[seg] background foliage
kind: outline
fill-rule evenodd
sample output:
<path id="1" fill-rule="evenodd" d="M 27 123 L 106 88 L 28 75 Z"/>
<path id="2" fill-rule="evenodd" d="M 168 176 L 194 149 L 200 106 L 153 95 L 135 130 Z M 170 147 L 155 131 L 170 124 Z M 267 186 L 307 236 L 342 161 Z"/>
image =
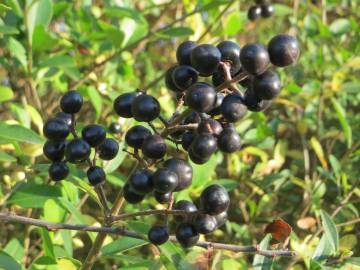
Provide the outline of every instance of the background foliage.
<path id="1" fill-rule="evenodd" d="M 206 240 L 245 245 L 259 243 L 263 237 L 264 226 L 275 218 L 281 217 L 294 227 L 289 248 L 299 252 L 299 257 L 275 259 L 273 269 L 360 269 L 358 229 L 360 193 L 358 188 L 360 168 L 360 6 L 357 0 L 287 1 L 275 1 L 276 16 L 251 23 L 247 20 L 246 13 L 251 1 L 199 0 L 195 1 L 129 0 L 79 1 L 53 0 L 5 0 L 0 3 L 0 197 L 1 211 L 11 210 L 19 214 L 56 222 L 82 223 L 92 225 L 100 224 L 101 215 L 97 195 L 86 182 L 83 171 L 72 168 L 72 176 L 68 180 L 55 184 L 49 182 L 47 174 L 48 162 L 42 155 L 42 127 L 45 120 L 58 110 L 59 96 L 71 87 L 76 87 L 87 99 L 80 116 L 80 125 L 96 121 L 107 126 L 113 121 L 120 121 L 125 131 L 134 122 L 117 119 L 112 110 L 112 101 L 121 93 L 151 86 L 149 92 L 160 99 L 163 116 L 170 116 L 174 108 L 174 102 L 160 77 L 175 61 L 175 49 L 181 41 L 189 39 L 215 44 L 225 39 L 235 40 L 241 45 L 256 41 L 266 44 L 274 34 L 289 33 L 297 36 L 302 43 L 302 54 L 298 65 L 281 71 L 281 77 L 285 87 L 270 109 L 262 113 L 249 113 L 236 129 L 242 134 L 244 148 L 236 154 L 224 156 L 220 153 L 204 166 L 194 166 L 195 174 L 192 187 L 178 194 L 177 198 L 197 198 L 204 186 L 215 181 L 221 183 L 230 191 L 232 202 L 226 227 L 210 236 Z M 77 269 L 85 257 L 96 234 L 64 231 L 52 232 L 30 226 L 0 223 L 0 269 Z M 160 253 L 144 241 L 125 237 L 108 237 L 95 269 L 190 269 L 189 262 L 205 269 L 207 265 L 216 269 L 252 269 L 253 256 L 216 251 L 211 259 L 198 247 L 186 252 L 172 242 L 160 247 Z M 121 152 L 115 160 L 105 164 L 109 183 L 105 187 L 109 200 L 113 200 L 134 161 Z M 127 223 L 128 228 L 145 233 L 155 218 L 145 217 Z M 124 212 L 158 207 L 152 198 L 137 206 L 125 205 Z M 258 264 L 256 258 L 255 269 L 267 269 L 264 265 Z"/>

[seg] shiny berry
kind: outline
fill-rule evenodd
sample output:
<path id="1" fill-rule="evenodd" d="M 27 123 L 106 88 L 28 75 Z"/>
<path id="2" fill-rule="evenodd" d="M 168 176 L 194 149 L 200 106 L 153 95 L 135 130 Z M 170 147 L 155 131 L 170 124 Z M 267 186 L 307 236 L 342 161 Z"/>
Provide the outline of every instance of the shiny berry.
<path id="1" fill-rule="evenodd" d="M 176 56 L 177 60 L 180 65 L 191 65 L 191 60 L 190 58 L 192 50 L 197 47 L 197 44 L 195 42 L 191 41 L 185 41 L 179 45 L 176 52 Z"/>
<path id="2" fill-rule="evenodd" d="M 271 17 L 273 15 L 274 11 L 274 9 L 273 5 L 261 5 L 261 16 L 265 18 Z"/>
<path id="3" fill-rule="evenodd" d="M 271 101 L 269 100 L 262 100 L 255 94 L 253 90 L 249 89 L 245 92 L 244 99 L 244 104 L 248 107 L 246 108 L 250 111 L 258 112 L 266 110 L 271 105 Z"/>
<path id="4" fill-rule="evenodd" d="M 185 118 L 184 123 L 185 124 L 194 124 L 192 123 L 196 124 L 197 122 L 197 124 L 201 122 L 201 118 L 199 113 L 192 111 L 194 112 L 192 112 Z"/>
<path id="5" fill-rule="evenodd" d="M 63 120 L 57 118 L 53 118 L 48 120 L 45 124 L 43 128 L 43 132 L 46 137 L 51 140 L 65 140 L 67 136 L 68 136 L 70 132 L 70 128 L 69 127 Z"/>
<path id="6" fill-rule="evenodd" d="M 257 6 L 251 6 L 248 11 L 248 14 L 247 15 L 249 20 L 254 21 L 260 17 L 262 12 L 262 11 L 261 7 L 256 5 Z"/>
<path id="7" fill-rule="evenodd" d="M 145 139 L 146 138 L 151 135 L 151 133 L 148 129 L 143 126 L 139 125 L 138 125 L 131 127 L 127 132 L 125 136 L 125 141 L 129 146 L 137 149 L 141 148 L 142 144 Z"/>
<path id="8" fill-rule="evenodd" d="M 180 191 L 185 189 L 191 185 L 193 172 L 192 167 L 184 160 L 182 159 L 173 158 L 166 160 L 163 165 L 164 167 L 169 169 L 174 172 L 175 172 L 178 177 L 178 183 L 175 189 L 175 191 Z"/>
<path id="9" fill-rule="evenodd" d="M 206 134 L 198 134 L 195 138 L 190 147 L 193 154 L 200 159 L 206 159 L 210 157 L 217 149 L 217 142 L 216 138 L 212 135 L 208 133 L 204 133 Z"/>
<path id="10" fill-rule="evenodd" d="M 212 45 L 208 44 L 203 44 L 198 46 L 191 51 L 191 65 L 199 72 L 201 76 L 211 76 L 218 68 L 221 58 L 221 53 L 218 48 Z"/>
<path id="11" fill-rule="evenodd" d="M 286 34 L 282 34 L 276 36 L 272 38 L 268 45 L 268 50 L 270 57 L 271 63 L 276 66 L 283 67 L 293 64 L 297 62 L 300 54 L 300 46 L 298 40 L 294 37 Z"/>
<path id="12" fill-rule="evenodd" d="M 43 152 L 48 159 L 52 161 L 60 161 L 63 159 L 65 152 L 65 141 L 48 141 L 44 144 L 43 148 Z"/>
<path id="13" fill-rule="evenodd" d="M 220 135 L 220 134 L 223 130 L 223 129 L 222 125 L 218 121 L 211 118 L 204 120 L 199 124 L 197 131 L 199 134 L 208 133 L 213 135 L 216 136 Z"/>
<path id="14" fill-rule="evenodd" d="M 210 112 L 207 113 L 212 116 L 216 116 L 221 114 L 221 105 L 225 97 L 225 95 L 221 93 L 217 93 L 216 100 L 214 107 Z"/>
<path id="15" fill-rule="evenodd" d="M 67 113 L 72 114 L 79 112 L 83 104 L 83 98 L 81 94 L 79 92 L 72 90 L 73 91 L 69 91 L 65 94 L 63 96 L 60 101 L 60 105 L 63 112 Z"/>
<path id="16" fill-rule="evenodd" d="M 268 100 L 272 99 L 277 96 L 280 92 L 282 87 L 280 79 L 277 73 L 273 72 L 274 71 L 267 70 L 267 71 L 260 75 L 255 77 L 253 81 L 253 88 L 252 88 L 255 94 L 261 99 Z"/>
<path id="17" fill-rule="evenodd" d="M 152 121 L 158 117 L 160 112 L 160 105 L 158 101 L 152 96 L 146 94 L 142 94 L 142 95 L 137 96 L 134 100 L 131 107 L 131 111 L 133 115 L 133 116 L 137 121 L 141 121 L 148 122 Z"/>
<path id="18" fill-rule="evenodd" d="M 169 238 L 169 231 L 167 226 L 164 226 L 156 225 L 152 227 L 151 228 L 148 233 L 148 238 L 151 243 L 155 245 L 161 245 L 167 242 Z"/>
<path id="19" fill-rule="evenodd" d="M 202 157 L 202 158 L 199 157 L 195 154 L 194 153 L 191 147 L 190 149 L 189 147 L 188 151 L 189 157 L 192 162 L 199 165 L 204 164 L 209 161 L 209 160 L 211 156 Z"/>
<path id="20" fill-rule="evenodd" d="M 268 67 L 270 62 L 269 57 L 269 55 L 267 51 L 262 45 L 256 44 L 246 44 L 242 49 L 240 55 L 240 59 L 242 66 L 243 70 L 244 69 L 249 73 L 253 75 L 259 75 L 266 71 Z"/>
<path id="21" fill-rule="evenodd" d="M 103 160 L 111 160 L 114 158 L 115 158 L 119 151 L 119 144 L 114 139 L 110 138 L 106 138 L 103 142 L 98 148 L 99 157 Z"/>
<path id="22" fill-rule="evenodd" d="M 75 139 L 71 141 L 66 145 L 65 152 L 66 160 L 72 163 L 80 162 L 84 161 L 88 158 L 89 158 L 91 150 L 90 146 L 85 140 L 81 139 Z"/>
<path id="23" fill-rule="evenodd" d="M 239 135 L 234 127 L 226 127 L 222 132 L 218 138 L 218 147 L 220 151 L 227 153 L 232 153 L 240 149 L 241 147 L 241 140 Z"/>
<path id="24" fill-rule="evenodd" d="M 212 83 L 214 87 L 216 87 L 220 85 L 225 82 L 225 79 L 224 72 L 220 70 L 216 71 L 212 76 Z"/>
<path id="25" fill-rule="evenodd" d="M 195 137 L 195 133 L 191 131 L 189 131 L 185 132 L 182 136 L 181 141 L 182 147 L 185 149 L 183 150 L 188 150 L 193 141 Z"/>
<path id="26" fill-rule="evenodd" d="M 137 170 L 131 175 L 129 179 L 129 183 L 131 186 L 137 193 L 142 194 L 146 194 L 152 191 L 153 189 L 153 184 L 151 176 L 152 175 L 151 171 L 144 169 L 141 169 Z"/>
<path id="27" fill-rule="evenodd" d="M 136 92 L 125 93 L 118 96 L 115 100 L 113 106 L 115 111 L 120 117 L 129 118 L 133 117 L 131 110 L 131 106 L 134 100 L 137 96 L 141 94 L 141 92 L 135 91 Z"/>
<path id="28" fill-rule="evenodd" d="M 105 172 L 101 167 L 97 166 L 92 166 L 94 167 L 90 167 L 87 172 L 87 176 L 89 183 L 93 186 L 95 186 L 105 181 L 106 180 L 106 176 Z"/>
<path id="29" fill-rule="evenodd" d="M 214 184 L 209 186 L 201 192 L 200 200 L 202 208 L 205 212 L 206 213 L 211 215 L 215 215 L 219 214 L 227 209 L 230 203 L 230 200 L 229 195 L 225 188 L 220 185 L 216 184 Z"/>
<path id="30" fill-rule="evenodd" d="M 125 201 L 131 204 L 135 204 L 141 202 L 145 197 L 145 195 L 140 194 L 135 191 L 128 183 L 126 183 L 123 188 L 123 194 Z"/>
<path id="31" fill-rule="evenodd" d="M 200 214 L 195 216 L 193 223 L 198 233 L 199 232 L 201 234 L 208 234 L 216 230 L 217 226 L 216 218 L 213 216 L 206 214 Z"/>
<path id="32" fill-rule="evenodd" d="M 231 67 L 231 73 L 233 74 L 239 71 L 241 66 L 240 59 L 240 50 L 241 50 L 240 46 L 236 43 L 232 41 L 224 41 L 220 43 L 217 46 L 221 54 L 221 61 L 225 62 L 229 62 Z"/>
<path id="33" fill-rule="evenodd" d="M 219 228 L 223 226 L 226 222 L 228 218 L 227 212 L 225 211 L 223 212 L 221 212 L 221 213 L 214 216 L 216 220 L 217 224 L 217 228 Z"/>
<path id="34" fill-rule="evenodd" d="M 166 193 L 174 191 L 178 184 L 178 175 L 173 171 L 167 168 L 160 168 L 151 176 L 154 187 L 155 190 L 161 193 Z"/>
<path id="35" fill-rule="evenodd" d="M 182 91 L 184 91 L 189 88 L 192 84 L 196 83 L 198 79 L 198 73 L 193 67 L 185 65 L 180 65 L 175 68 L 172 73 L 172 79 L 175 86 Z"/>
<path id="36" fill-rule="evenodd" d="M 121 133 L 122 129 L 120 124 L 115 122 L 112 122 L 109 126 L 109 132 L 113 134 L 117 134 Z"/>
<path id="37" fill-rule="evenodd" d="M 67 113 L 62 112 L 58 112 L 57 114 L 56 112 L 55 118 L 61 119 L 63 121 L 70 127 L 72 124 L 72 115 Z"/>
<path id="38" fill-rule="evenodd" d="M 192 202 L 185 200 L 181 200 L 177 202 L 176 203 L 173 207 L 173 210 L 179 210 L 186 211 L 186 213 L 188 213 L 197 212 L 198 210 L 196 206 Z M 179 223 L 184 222 L 189 222 L 192 220 L 192 216 L 190 215 L 174 215 L 174 220 Z"/>
<path id="39" fill-rule="evenodd" d="M 153 159 L 160 159 L 164 157 L 166 153 L 167 149 L 167 148 L 166 144 L 164 140 L 160 135 L 155 134 L 149 136 L 144 139 L 141 149 L 143 154 L 148 158 Z"/>
<path id="40" fill-rule="evenodd" d="M 154 191 L 153 194 L 157 202 L 161 204 L 169 203 L 171 201 L 172 197 L 172 192 L 165 193 L 157 192 L 159 191 Z"/>
<path id="41" fill-rule="evenodd" d="M 95 147 L 101 144 L 105 140 L 106 136 L 106 132 L 103 126 L 92 124 L 84 127 L 82 131 L 82 138 L 86 141 L 87 141 L 90 146 Z"/>
<path id="42" fill-rule="evenodd" d="M 175 92 L 181 92 L 184 90 L 179 89 L 174 83 L 172 75 L 173 72 L 177 66 L 172 66 L 166 71 L 165 76 L 165 84 L 168 89 Z"/>
<path id="43" fill-rule="evenodd" d="M 68 176 L 69 172 L 69 169 L 65 162 L 55 162 L 51 164 L 49 168 L 49 175 L 51 179 L 55 181 L 59 181 L 64 179 Z"/>
<path id="44" fill-rule="evenodd" d="M 206 112 L 210 111 L 214 107 L 216 100 L 216 93 L 213 87 L 207 83 L 203 83 L 199 82 L 192 85 L 187 91 L 185 98 L 186 104 L 191 108 L 198 112 Z"/>
<path id="45" fill-rule="evenodd" d="M 182 223 L 184 224 L 180 224 L 177 228 L 175 234 L 177 240 L 181 245 L 182 247 L 187 248 L 194 246 L 198 241 L 199 239 L 199 235 L 195 228 L 192 224 L 188 223 Z"/>
<path id="46" fill-rule="evenodd" d="M 236 94 L 228 94 L 224 99 L 221 105 L 221 112 L 224 118 L 229 122 L 236 122 L 238 121 L 246 115 L 247 111 L 247 109 L 243 102 L 242 97 Z"/>

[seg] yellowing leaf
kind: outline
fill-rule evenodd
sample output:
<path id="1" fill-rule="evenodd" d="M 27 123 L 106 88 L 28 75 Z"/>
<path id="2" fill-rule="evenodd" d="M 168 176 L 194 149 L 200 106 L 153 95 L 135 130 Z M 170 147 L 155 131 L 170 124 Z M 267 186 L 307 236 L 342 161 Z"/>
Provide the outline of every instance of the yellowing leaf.
<path id="1" fill-rule="evenodd" d="M 311 145 L 317 156 L 322 165 L 326 170 L 328 169 L 328 165 L 325 157 L 323 149 L 320 143 L 317 139 L 318 138 L 312 137 L 310 141 Z"/>

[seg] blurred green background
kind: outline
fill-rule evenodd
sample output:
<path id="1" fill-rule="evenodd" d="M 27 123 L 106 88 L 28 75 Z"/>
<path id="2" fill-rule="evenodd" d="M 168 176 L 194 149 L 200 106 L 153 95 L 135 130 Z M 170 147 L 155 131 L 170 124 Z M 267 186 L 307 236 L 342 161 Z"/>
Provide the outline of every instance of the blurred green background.
<path id="1" fill-rule="evenodd" d="M 118 119 L 112 109 L 112 102 L 119 94 L 139 88 L 149 89 L 149 93 L 159 98 L 164 116 L 169 117 L 175 109 L 174 99 L 165 87 L 162 77 L 165 70 L 176 62 L 175 54 L 177 46 L 185 39 L 214 44 L 227 39 L 236 41 L 242 46 L 251 42 L 259 42 L 265 45 L 275 34 L 286 33 L 297 36 L 301 43 L 301 56 L 298 65 L 279 70 L 284 87 L 281 94 L 265 113 L 249 113 L 237 126 L 246 147 L 235 154 L 223 156 L 220 152 L 205 165 L 193 166 L 195 172 L 192 187 L 176 195 L 176 199 L 187 198 L 196 200 L 206 184 L 219 182 L 230 191 L 232 201 L 226 226 L 206 238 L 206 240 L 241 245 L 258 244 L 264 236 L 264 226 L 276 218 L 282 218 L 293 227 L 289 248 L 300 253 L 297 258 L 274 258 L 272 269 L 360 269 L 359 247 L 360 159 L 360 6 L 359 0 L 273 1 L 276 13 L 270 18 L 249 22 L 246 15 L 253 1 L 190 0 L 176 1 L 154 0 L 84 0 L 80 1 L 42 0 L 1 0 L 0 7 L 0 206 L 2 212 L 10 210 L 22 215 L 57 222 L 80 223 L 99 226 L 102 217 L 96 194 L 87 183 L 83 170 L 72 167 L 72 177 L 60 183 L 50 183 L 47 174 L 48 162 L 42 155 L 42 128 L 44 121 L 59 110 L 59 97 L 72 86 L 84 94 L 86 102 L 79 117 L 79 126 L 89 123 L 98 122 L 106 126 L 115 121 L 121 123 L 124 131 L 134 123 L 130 120 Z M 86 256 L 96 233 L 51 232 L 30 226 L 0 223 L 0 269 L 77 269 Z M 160 253 L 144 241 L 123 237 L 108 236 L 95 269 L 253 269 L 254 256 L 216 250 L 210 259 L 206 250 L 199 248 L 184 251 L 177 244 L 168 243 L 160 248 Z M 111 203 L 124 182 L 134 161 L 122 152 L 112 161 L 104 164 L 108 175 L 107 194 Z M 122 224 L 133 230 L 146 233 L 150 225 L 156 221 L 154 217 L 144 217 Z M 125 205 L 123 212 L 160 207 L 152 197 L 135 206 Z M 271 269 L 258 264 L 254 269 Z"/>

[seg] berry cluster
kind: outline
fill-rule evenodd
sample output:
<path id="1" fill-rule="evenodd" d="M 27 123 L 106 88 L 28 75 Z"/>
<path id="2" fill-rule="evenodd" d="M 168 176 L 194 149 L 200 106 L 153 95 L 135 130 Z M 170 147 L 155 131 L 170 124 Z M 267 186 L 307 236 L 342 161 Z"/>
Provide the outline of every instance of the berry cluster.
<path id="1" fill-rule="evenodd" d="M 49 168 L 49 173 L 51 180 L 58 181 L 65 179 L 69 173 L 67 162 L 75 164 L 86 162 L 90 165 L 87 171 L 88 180 L 91 185 L 95 186 L 105 181 L 106 175 L 103 169 L 96 165 L 96 159 L 97 154 L 103 160 L 111 160 L 117 155 L 119 148 L 118 142 L 111 138 L 106 138 L 106 132 L 105 128 L 99 125 L 93 124 L 85 126 L 81 132 L 82 138 L 79 138 L 75 130 L 75 114 L 79 112 L 83 104 L 83 97 L 78 91 L 69 91 L 60 99 L 60 105 L 62 112 L 57 113 L 54 118 L 49 119 L 44 125 L 43 132 L 48 140 L 43 147 L 43 151 L 46 157 L 53 162 Z M 93 161 L 90 160 L 91 148 L 95 148 Z M 66 140 L 71 133 L 73 135 L 71 140 Z"/>
<path id="2" fill-rule="evenodd" d="M 174 218 L 177 225 L 175 231 L 175 235 L 177 240 L 183 247 L 187 248 L 195 245 L 199 239 L 199 234 L 207 234 L 211 233 L 223 225 L 227 219 L 227 213 L 226 211 L 230 203 L 229 195 L 225 189 L 220 185 L 214 184 L 203 190 L 200 197 L 200 211 L 192 202 L 185 200 L 181 200 L 176 203 L 173 208 L 175 210 L 179 210 L 184 211 L 185 215 L 179 215 Z M 148 231 L 148 238 L 151 243 L 158 245 L 165 243 L 169 238 L 169 229 L 167 225 L 155 225 Z"/>
<path id="3" fill-rule="evenodd" d="M 256 4 L 250 7 L 248 11 L 248 19 L 252 21 L 254 21 L 261 17 L 266 18 L 270 17 L 272 16 L 274 12 L 274 8 L 269 1 L 270 0 L 255 0 Z"/>

